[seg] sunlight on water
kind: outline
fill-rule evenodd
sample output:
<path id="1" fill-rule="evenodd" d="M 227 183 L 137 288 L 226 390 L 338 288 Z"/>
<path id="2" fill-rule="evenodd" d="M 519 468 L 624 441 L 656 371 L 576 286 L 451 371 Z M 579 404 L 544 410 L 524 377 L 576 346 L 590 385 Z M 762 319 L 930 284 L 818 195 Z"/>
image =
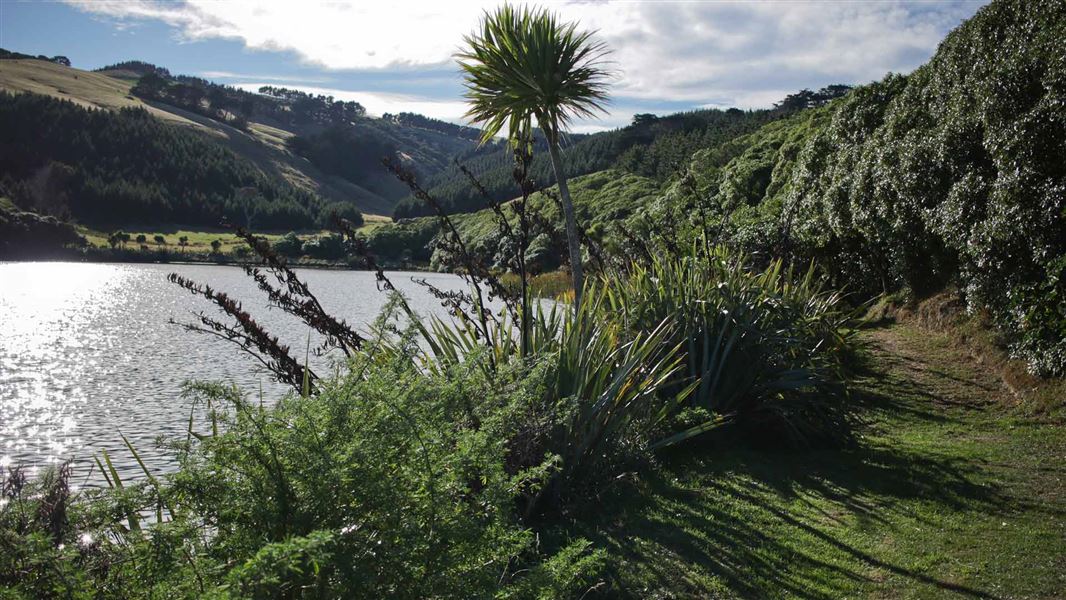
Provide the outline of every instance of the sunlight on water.
<path id="1" fill-rule="evenodd" d="M 189 322 L 193 311 L 215 314 L 211 306 L 166 281 L 166 274 L 174 271 L 240 297 L 247 310 L 292 348 L 303 348 L 309 334 L 306 326 L 278 310 L 269 310 L 254 283 L 238 268 L 200 265 L 121 265 L 65 263 L 0 263 L 0 466 L 24 464 L 33 472 L 56 461 L 72 459 L 79 484 L 98 485 L 103 479 L 93 471 L 93 457 L 107 449 L 124 479 L 142 476 L 122 442 L 121 433 L 127 436 L 153 470 L 169 470 L 174 466 L 169 452 L 159 446 L 156 438 L 185 439 L 190 412 L 200 415 L 181 391 L 188 380 L 208 380 L 236 384 L 251 395 L 263 388 L 265 401 L 271 403 L 288 391 L 268 378 L 256 361 L 225 342 L 190 333 L 167 322 L 171 319 Z M 369 272 L 307 271 L 301 273 L 326 309 L 356 325 L 371 322 L 385 301 Z M 407 275 L 393 273 L 393 279 L 418 312 L 444 314 L 445 310 Z M 420 274 L 443 288 L 459 289 L 462 281 L 450 275 Z"/>
<path id="2" fill-rule="evenodd" d="M 11 463 L 14 456 L 33 465 L 55 461 L 83 445 L 78 436 L 77 419 L 90 393 L 83 385 L 89 378 L 85 371 L 101 368 L 99 356 L 114 343 L 113 333 L 96 326 L 99 315 L 122 301 L 122 289 L 133 273 L 130 269 L 113 265 L 90 265 L 63 263 L 22 263 L 5 265 L 0 270 L 0 323 L 5 331 L 0 336 L 0 386 L 3 408 L 0 418 L 0 438 L 3 442 L 2 462 Z M 108 392 L 107 388 L 93 391 L 97 397 Z"/>

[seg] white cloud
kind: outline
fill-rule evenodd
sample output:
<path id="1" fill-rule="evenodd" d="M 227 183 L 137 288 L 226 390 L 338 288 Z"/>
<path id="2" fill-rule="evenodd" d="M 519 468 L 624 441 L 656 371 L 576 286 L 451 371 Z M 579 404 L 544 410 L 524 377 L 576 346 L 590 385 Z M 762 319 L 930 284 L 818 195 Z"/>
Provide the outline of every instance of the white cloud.
<path id="1" fill-rule="evenodd" d="M 875 0 L 866 2 L 541 2 L 565 16 L 597 30 L 614 52 L 613 59 L 620 74 L 613 93 L 630 99 L 686 101 L 698 105 L 764 107 L 794 90 L 834 83 L 861 83 L 880 78 L 888 71 L 907 72 L 926 60 L 947 31 L 974 12 L 983 2 L 908 2 Z M 186 40 L 221 38 L 239 40 L 253 50 L 293 50 L 309 64 L 328 69 L 391 69 L 447 63 L 465 34 L 473 29 L 482 10 L 499 4 L 472 0 L 421 2 L 398 0 L 387 2 L 261 2 L 194 0 L 181 4 L 145 0 L 89 1 L 68 0 L 85 11 L 119 20 L 158 19 L 173 25 Z"/>
<path id="2" fill-rule="evenodd" d="M 462 122 L 462 116 L 468 107 L 461 100 L 445 101 L 419 96 L 368 91 L 355 91 L 300 85 L 287 85 L 286 87 L 312 94 L 331 96 L 338 100 L 360 102 L 371 115 L 380 116 L 385 113 L 413 112 L 433 118 L 454 122 Z M 230 84 L 235 87 L 250 91 L 258 91 L 259 87 L 276 84 L 260 82 L 241 82 Z"/>
<path id="3" fill-rule="evenodd" d="M 196 73 L 199 77 L 214 81 L 225 80 L 241 80 L 256 79 L 274 82 L 305 83 L 324 83 L 329 79 L 318 77 L 303 77 L 282 75 L 247 74 L 221 70 L 209 70 Z"/>

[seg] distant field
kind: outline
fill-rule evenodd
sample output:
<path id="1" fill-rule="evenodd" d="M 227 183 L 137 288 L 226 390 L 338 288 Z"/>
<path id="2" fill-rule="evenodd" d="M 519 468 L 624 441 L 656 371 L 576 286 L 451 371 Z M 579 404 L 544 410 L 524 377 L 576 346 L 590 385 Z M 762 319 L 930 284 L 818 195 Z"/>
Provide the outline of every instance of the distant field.
<path id="1" fill-rule="evenodd" d="M 180 250 L 179 241 L 182 236 L 189 238 L 185 251 L 192 253 L 202 253 L 211 252 L 211 242 L 217 240 L 222 244 L 220 252 L 224 254 L 232 253 L 235 248 L 244 246 L 244 242 L 231 232 L 225 229 L 205 230 L 170 229 L 162 231 L 158 230 L 152 231 L 137 228 L 121 230 L 132 236 L 126 247 L 136 249 L 140 244 L 136 241 L 137 235 L 145 235 L 149 249 L 165 248 L 171 250 Z M 92 246 L 103 248 L 110 247 L 107 239 L 110 232 L 99 231 L 79 226 L 78 231 Z M 391 220 L 386 217 L 370 215 L 360 231 L 370 231 Z M 304 241 L 313 240 L 331 234 L 329 230 L 303 230 L 295 232 Z M 256 233 L 274 243 L 288 232 L 274 232 L 272 233 Z M 165 241 L 164 245 L 157 244 L 154 240 L 155 235 L 162 235 Z"/>
<path id="2" fill-rule="evenodd" d="M 387 216 L 371 214 L 363 214 L 364 221 L 364 225 L 358 229 L 364 233 L 368 233 L 381 226 L 392 223 L 392 219 Z"/>
<path id="3" fill-rule="evenodd" d="M 183 235 L 189 239 L 185 250 L 192 253 L 202 253 L 211 251 L 211 242 L 218 239 L 222 244 L 221 253 L 230 253 L 237 247 L 245 244 L 231 232 L 225 230 L 209 231 L 196 231 L 179 229 L 167 231 L 122 230 L 131 236 L 131 240 L 126 247 L 137 248 L 140 244 L 135 241 L 138 235 L 145 235 L 147 240 L 146 245 L 153 249 L 161 247 L 169 249 L 179 249 L 179 240 Z M 79 227 L 79 233 L 84 236 L 91 245 L 102 248 L 110 247 L 107 238 L 110 232 L 103 232 Z M 328 232 L 318 231 L 314 232 L 298 232 L 302 237 L 313 238 L 319 237 Z M 285 234 L 258 234 L 264 236 L 273 242 Z M 162 235 L 166 241 L 164 245 L 157 244 L 154 240 L 155 235 Z"/>

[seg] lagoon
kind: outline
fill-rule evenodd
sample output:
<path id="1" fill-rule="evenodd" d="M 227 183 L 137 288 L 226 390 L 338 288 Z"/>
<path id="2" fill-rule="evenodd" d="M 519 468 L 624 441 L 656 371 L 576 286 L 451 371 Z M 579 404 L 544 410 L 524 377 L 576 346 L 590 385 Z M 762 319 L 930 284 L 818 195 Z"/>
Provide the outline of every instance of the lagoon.
<path id="1" fill-rule="evenodd" d="M 144 476 L 121 440 L 124 433 L 153 471 L 168 471 L 175 466 L 168 452 L 158 447 L 157 438 L 185 439 L 190 413 L 202 419 L 202 410 L 182 395 L 184 383 L 194 380 L 234 383 L 252 397 L 272 404 L 289 390 L 274 382 L 256 360 L 228 342 L 184 330 L 168 321 L 193 322 L 195 311 L 220 316 L 210 303 L 165 280 L 171 271 L 221 290 L 242 301 L 244 308 L 302 358 L 310 331 L 295 318 L 267 306 L 266 299 L 242 269 L 232 266 L 24 262 L 0 264 L 0 466 L 23 463 L 33 471 L 62 460 L 73 460 L 76 484 L 94 486 L 103 482 L 92 458 L 106 448 L 124 479 Z M 326 309 L 363 332 L 387 301 L 369 271 L 298 270 Z M 461 278 L 447 274 L 392 272 L 389 276 L 418 314 L 447 316 L 447 310 L 413 279 L 424 279 L 443 289 L 466 289 Z M 340 355 L 311 359 L 320 374 Z"/>

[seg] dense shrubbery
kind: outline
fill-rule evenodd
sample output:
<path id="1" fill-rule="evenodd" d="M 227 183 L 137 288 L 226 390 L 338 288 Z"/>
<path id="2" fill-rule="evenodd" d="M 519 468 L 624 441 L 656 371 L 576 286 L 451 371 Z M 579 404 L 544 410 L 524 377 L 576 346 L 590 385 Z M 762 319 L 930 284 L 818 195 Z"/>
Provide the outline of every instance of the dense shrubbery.
<path id="1" fill-rule="evenodd" d="M 1066 216 L 1062 191 L 1066 184 L 1066 115 L 1061 100 L 1066 92 L 1066 67 L 1059 47 L 1066 32 L 1066 2 L 998 2 L 982 9 L 975 17 L 948 36 L 933 59 L 908 77 L 892 75 L 881 82 L 861 87 L 828 106 L 803 113 L 694 156 L 689 175 L 673 186 L 667 202 L 648 211 L 659 218 L 652 227 L 721 225 L 722 238 L 754 252 L 815 258 L 827 269 L 836 285 L 868 295 L 906 287 L 921 297 L 953 283 L 963 290 L 971 309 L 987 309 L 1013 337 L 1014 350 L 1039 373 L 1066 374 L 1066 304 L 1062 278 L 1066 255 Z"/>
<path id="2" fill-rule="evenodd" d="M 784 268 L 779 259 L 762 271 L 751 271 L 746 260 L 717 249 L 710 255 L 676 258 L 657 258 L 669 253 L 660 251 L 646 266 L 635 265 L 629 275 L 609 284 L 608 313 L 616 315 L 630 331 L 643 331 L 666 319 L 674 325 L 664 342 L 667 346 L 680 345 L 689 377 L 699 382 L 683 409 L 674 413 L 674 425 L 683 427 L 677 434 L 659 441 L 656 445 L 674 444 L 722 426 L 738 425 L 759 442 L 801 444 L 846 441 L 852 430 L 848 422 L 850 414 L 842 384 L 845 363 L 852 349 L 849 309 L 840 294 L 829 290 L 812 265 L 803 275 Z"/>
<path id="3" fill-rule="evenodd" d="M 285 181 L 270 179 L 221 145 L 194 132 L 163 123 L 142 110 L 126 109 L 120 111 L 88 110 L 69 102 L 31 94 L 10 95 L 0 93 L 0 128 L 5 132 L 0 147 L 0 181 L 18 205 L 42 212 L 71 216 L 85 223 L 106 226 L 126 223 L 216 225 L 223 219 L 244 224 L 249 220 L 259 228 L 313 227 L 328 217 L 317 196 L 295 188 Z"/>
<path id="4" fill-rule="evenodd" d="M 409 360 L 398 360 L 366 370 L 358 365 L 311 398 L 292 397 L 273 409 L 262 409 L 230 389 L 200 386 L 220 410 L 225 433 L 206 436 L 180 448 L 183 468 L 170 482 L 127 487 L 103 494 L 89 494 L 95 501 L 68 503 L 66 487 L 50 476 L 24 488 L 13 471 L 4 490 L 8 502 L 0 510 L 0 583 L 17 597 L 65 596 L 90 597 L 261 597 L 280 598 L 365 597 L 576 597 L 589 588 L 602 555 L 580 539 L 549 554 L 538 548 L 535 535 L 515 519 L 516 499 L 538 486 L 552 459 L 529 469 L 509 469 L 507 443 L 531 406 L 542 397 L 546 369 L 500 374 L 490 379 L 472 365 L 458 366 L 439 375 L 420 374 Z M 151 506 L 162 502 L 164 523 L 129 532 L 114 520 L 144 502 Z"/>
<path id="5" fill-rule="evenodd" d="M 86 242 L 69 223 L 63 222 L 53 217 L 39 215 L 14 209 L 7 199 L 0 197 L 0 259 L 33 258 L 54 254 L 58 255 L 64 248 L 85 246 Z"/>
<path id="6" fill-rule="evenodd" d="M 1066 374 L 1066 308 L 1062 272 L 1066 257 L 1066 217 L 1063 190 L 1066 186 L 1066 114 L 1061 103 L 1066 91 L 1066 63 L 1062 61 L 1061 41 L 1066 35 L 1066 2 L 997 2 L 981 10 L 976 17 L 948 36 L 933 60 L 906 78 L 894 77 L 864 89 L 839 105 L 828 128 L 812 141 L 795 185 L 796 234 L 810 254 L 827 256 L 836 263 L 835 276 L 857 290 L 887 281 L 889 285 L 903 283 L 921 295 L 957 279 L 973 308 L 989 308 L 999 322 L 1017 335 L 1016 349 L 1037 371 Z M 857 261 L 840 260 L 851 254 Z"/>

